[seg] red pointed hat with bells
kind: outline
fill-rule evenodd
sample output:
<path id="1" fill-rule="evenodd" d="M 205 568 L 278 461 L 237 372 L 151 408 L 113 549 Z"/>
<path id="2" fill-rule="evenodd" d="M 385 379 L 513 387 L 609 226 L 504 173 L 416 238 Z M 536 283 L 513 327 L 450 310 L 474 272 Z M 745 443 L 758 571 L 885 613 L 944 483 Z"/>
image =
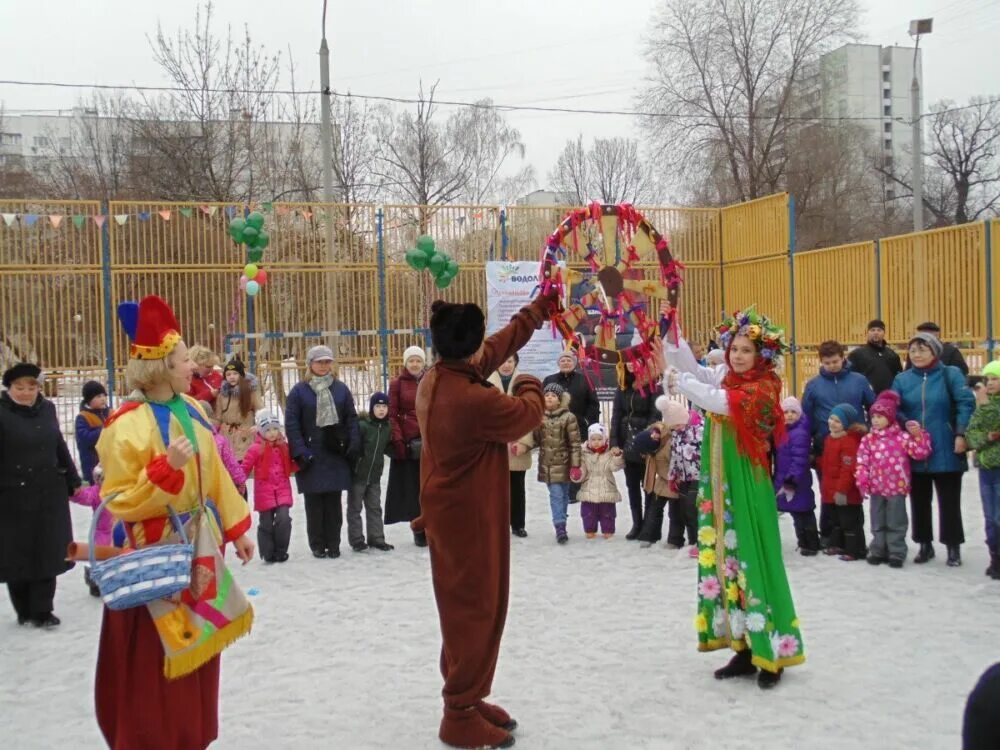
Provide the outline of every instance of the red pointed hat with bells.
<path id="1" fill-rule="evenodd" d="M 151 295 L 144 298 L 138 303 L 133 301 L 120 303 L 117 311 L 119 319 L 131 342 L 130 356 L 135 359 L 148 360 L 162 359 L 170 353 L 181 339 L 180 330 L 172 309 L 161 297 Z"/>

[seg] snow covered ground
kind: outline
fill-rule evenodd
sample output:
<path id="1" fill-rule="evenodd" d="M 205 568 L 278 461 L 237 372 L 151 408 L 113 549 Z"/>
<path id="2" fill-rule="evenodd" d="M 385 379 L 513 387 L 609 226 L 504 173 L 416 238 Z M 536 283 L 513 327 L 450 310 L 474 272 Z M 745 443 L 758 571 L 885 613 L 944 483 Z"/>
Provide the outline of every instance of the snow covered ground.
<path id="1" fill-rule="evenodd" d="M 966 566 L 948 570 L 940 556 L 930 564 L 897 570 L 795 554 L 790 518 L 781 519 L 785 556 L 807 647 L 807 664 L 787 671 L 778 689 L 765 694 L 750 680 L 716 682 L 710 672 L 728 659 L 728 653 L 698 654 L 693 630 L 695 563 L 683 553 L 626 541 L 628 505 L 619 505 L 621 533 L 611 541 L 583 539 L 576 505 L 571 508 L 571 543 L 559 548 L 553 541 L 544 486 L 529 479 L 528 539 L 513 539 L 511 609 L 493 696 L 520 721 L 517 748 L 547 748 L 957 748 L 965 698 L 981 672 L 996 659 L 995 636 L 1000 616 L 1000 583 L 985 578 L 986 557 L 975 473 L 965 480 Z M 404 526 L 388 527 L 392 553 L 353 553 L 345 542 L 340 560 L 314 560 L 307 551 L 303 504 L 295 505 L 291 561 L 280 566 L 251 565 L 236 572 L 245 589 L 257 588 L 255 632 L 226 652 L 223 665 L 220 748 L 439 748 L 436 732 L 440 712 L 439 635 L 426 551 L 414 547 Z M 80 566 L 60 579 L 56 605 L 64 626 L 53 633 L 18 627 L 6 602 L 0 603 L 0 748 L 102 747 L 93 714 L 92 684 L 101 608 L 86 592 Z M 77 539 L 86 534 L 90 510 L 72 507 Z"/>

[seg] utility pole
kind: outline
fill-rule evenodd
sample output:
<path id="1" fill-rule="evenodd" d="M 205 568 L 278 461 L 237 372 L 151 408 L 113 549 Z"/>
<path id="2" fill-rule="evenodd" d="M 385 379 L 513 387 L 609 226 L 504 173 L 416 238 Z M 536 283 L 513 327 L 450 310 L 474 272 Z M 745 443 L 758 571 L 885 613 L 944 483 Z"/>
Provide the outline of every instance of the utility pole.
<path id="1" fill-rule="evenodd" d="M 933 18 L 911 20 L 909 34 L 915 38 L 915 44 L 913 62 L 913 74 L 911 86 L 912 163 L 913 207 L 913 232 L 921 232 L 924 228 L 923 194 L 922 127 L 920 96 L 919 49 L 920 35 L 932 33 Z"/>
<path id="2" fill-rule="evenodd" d="M 332 271 L 335 260 L 334 225 L 333 204 L 335 200 L 334 196 L 333 143 L 333 126 L 332 122 L 329 49 L 326 37 L 326 22 L 327 0 L 323 0 L 322 37 L 319 53 L 320 57 L 321 107 L 321 129 L 323 172 L 323 198 L 326 205 L 324 211 L 326 250 L 325 255 L 329 268 L 323 272 L 326 279 L 326 307 L 329 317 L 328 330 L 336 330 L 334 306 L 334 288 Z"/>

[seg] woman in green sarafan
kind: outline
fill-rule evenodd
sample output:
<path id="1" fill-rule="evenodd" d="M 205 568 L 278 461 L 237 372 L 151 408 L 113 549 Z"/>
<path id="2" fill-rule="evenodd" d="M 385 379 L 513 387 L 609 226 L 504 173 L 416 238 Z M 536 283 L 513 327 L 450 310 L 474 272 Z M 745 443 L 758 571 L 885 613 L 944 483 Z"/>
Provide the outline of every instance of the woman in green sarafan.
<path id="1" fill-rule="evenodd" d="M 676 327 L 664 339 L 665 359 L 670 366 L 664 387 L 683 396 L 708 413 L 702 452 L 702 472 L 698 502 L 698 606 L 695 622 L 701 651 L 729 648 L 736 652 L 728 664 L 714 673 L 720 680 L 758 673 L 758 685 L 765 689 L 776 686 L 784 668 L 804 662 L 803 644 L 783 561 L 774 492 L 769 473 L 769 450 L 784 440 L 785 426 L 780 404 L 782 384 L 774 369 L 786 348 L 782 331 L 751 307 L 724 321 L 717 332 L 726 354 L 726 364 L 713 368 L 700 367 Z"/>

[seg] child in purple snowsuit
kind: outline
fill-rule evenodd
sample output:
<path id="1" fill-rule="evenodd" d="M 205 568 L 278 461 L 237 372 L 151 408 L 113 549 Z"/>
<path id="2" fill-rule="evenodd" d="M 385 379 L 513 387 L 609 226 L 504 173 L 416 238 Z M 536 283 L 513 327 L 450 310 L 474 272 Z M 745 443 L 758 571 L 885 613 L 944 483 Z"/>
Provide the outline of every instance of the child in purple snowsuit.
<path id="1" fill-rule="evenodd" d="M 72 502 L 89 507 L 96 512 L 102 501 L 100 494 L 100 488 L 103 481 L 103 471 L 99 463 L 92 468 L 93 484 L 83 487 L 69 498 Z M 97 520 L 95 535 L 95 544 L 99 546 L 113 546 L 113 535 L 114 519 L 110 512 L 105 508 L 101 512 Z M 89 566 L 85 566 L 84 571 L 84 578 L 92 596 L 100 598 L 100 591 L 91 579 Z"/>
<path id="2" fill-rule="evenodd" d="M 777 448 L 773 480 L 777 496 L 777 509 L 782 512 L 789 512 L 793 518 L 800 553 L 804 556 L 815 556 L 819 550 L 819 536 L 814 512 L 815 506 L 815 497 L 812 486 L 812 475 L 810 467 L 811 431 L 808 417 L 804 414 L 800 402 L 793 396 L 781 401 L 787 428 L 787 440 Z"/>

